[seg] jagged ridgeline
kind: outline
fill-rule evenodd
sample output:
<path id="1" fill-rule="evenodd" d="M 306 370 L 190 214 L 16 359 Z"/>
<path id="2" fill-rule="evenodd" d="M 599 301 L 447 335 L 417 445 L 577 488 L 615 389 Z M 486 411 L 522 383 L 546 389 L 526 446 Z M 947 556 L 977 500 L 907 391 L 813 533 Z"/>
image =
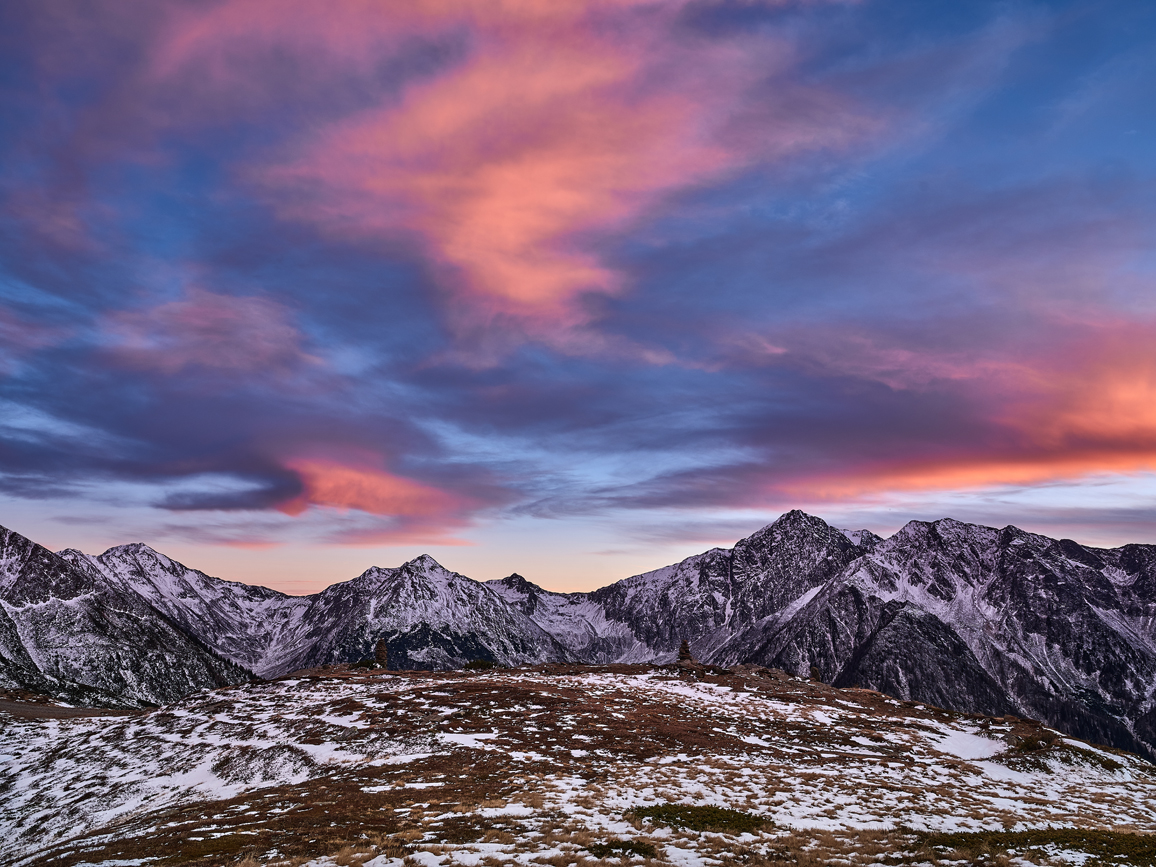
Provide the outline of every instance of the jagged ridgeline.
<path id="1" fill-rule="evenodd" d="M 71 550 L 55 554 L 10 531 L 0 529 L 0 687 L 29 689 L 80 703 L 134 705 L 166 702 L 198 690 L 330 663 L 376 658 L 381 640 L 391 669 L 449 669 L 479 660 L 505 665 L 563 662 L 672 662 L 685 638 L 695 659 L 719 665 L 760 664 L 844 686 L 861 686 L 950 709 L 1035 718 L 1080 736 L 1156 757 L 1156 545 L 1095 549 L 1006 527 L 1001 530 L 954 521 L 912 522 L 887 540 L 865 531 L 843 531 L 796 510 L 738 543 L 587 593 L 553 594 L 516 575 L 483 584 L 449 571 L 425 555 L 394 569 L 372 568 L 357 578 L 304 598 L 211 578 L 142 545 L 120 546 L 95 557 Z"/>

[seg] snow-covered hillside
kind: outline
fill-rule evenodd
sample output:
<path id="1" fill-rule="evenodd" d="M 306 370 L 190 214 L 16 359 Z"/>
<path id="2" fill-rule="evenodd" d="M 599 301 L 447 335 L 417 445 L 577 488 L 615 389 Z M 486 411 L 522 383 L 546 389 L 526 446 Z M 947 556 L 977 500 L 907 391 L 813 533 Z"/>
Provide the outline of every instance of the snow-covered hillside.
<path id="1" fill-rule="evenodd" d="M 173 560 L 141 543 L 113 547 L 97 557 L 70 549 L 59 552 L 61 557 L 72 565 L 124 593 L 137 595 L 155 610 L 201 642 L 231 660 L 263 676 L 268 673 L 267 658 L 271 649 L 293 644 L 302 616 L 308 604 L 306 599 L 291 597 L 267 588 L 213 578 Z"/>
<path id="2" fill-rule="evenodd" d="M 678 867 L 717 863 L 926 864 L 936 840 L 918 832 L 991 832 L 986 847 L 1016 844 L 1019 865 L 1087 862 L 1088 853 L 1054 829 L 1101 829 L 1110 844 L 1130 844 L 1120 831 L 1156 832 L 1156 778 L 1147 762 L 1063 737 L 1035 722 L 963 716 L 861 690 L 839 690 L 751 667 L 726 673 L 622 666 L 598 669 L 557 665 L 493 673 L 332 674 L 245 685 L 187 699 L 165 708 L 118 718 L 52 720 L 6 716 L 0 708 L 0 828 L 9 862 L 20 865 L 185 863 L 194 865 L 251 864 L 366 864 L 382 867 L 499 864 L 595 864 L 608 847 L 632 845 Z M 661 813 L 630 812 L 668 803 L 722 825 L 707 833 L 661 821 Z M 1038 851 L 1007 831 L 1042 834 Z M 737 812 L 712 815 L 709 806 Z"/>

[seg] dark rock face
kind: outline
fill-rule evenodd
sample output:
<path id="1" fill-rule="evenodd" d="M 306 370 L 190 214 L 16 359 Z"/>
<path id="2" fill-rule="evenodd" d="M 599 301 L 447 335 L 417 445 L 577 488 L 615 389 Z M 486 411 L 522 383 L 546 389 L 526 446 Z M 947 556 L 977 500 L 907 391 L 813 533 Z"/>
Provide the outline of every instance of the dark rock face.
<path id="1" fill-rule="evenodd" d="M 877 628 L 883 612 L 882 600 L 866 595 L 858 586 L 823 588 L 794 613 L 765 619 L 744 630 L 720 648 L 710 659 L 717 664 L 731 665 L 746 662 L 774 667 L 802 676 L 808 676 L 815 669 L 823 681 L 832 681 L 858 647 L 868 640 Z"/>
<path id="2" fill-rule="evenodd" d="M 980 665 L 974 654 L 952 629 L 936 617 L 907 603 L 893 601 L 884 605 L 878 627 L 854 652 L 833 682 L 838 687 L 866 687 L 891 695 L 912 698 L 939 707 L 966 707 L 969 711 L 999 716 L 1016 710 L 1015 704 L 1002 688 Z"/>
<path id="3" fill-rule="evenodd" d="M 1156 757 L 1156 744 L 1147 728 L 1156 686 L 1156 598 L 1152 594 L 1154 546 L 1131 546 L 1113 551 L 1086 548 L 1070 540 L 1054 540 L 1009 527 L 999 530 L 945 520 L 933 524 L 914 522 L 876 546 L 838 576 L 789 623 L 771 628 L 763 654 L 768 662 L 801 674 L 814 664 L 843 686 L 855 682 L 903 697 L 965 711 L 1008 712 L 1042 720 L 1077 735 Z M 888 606 L 903 605 L 890 621 Z M 759 649 L 747 636 L 751 653 Z"/>

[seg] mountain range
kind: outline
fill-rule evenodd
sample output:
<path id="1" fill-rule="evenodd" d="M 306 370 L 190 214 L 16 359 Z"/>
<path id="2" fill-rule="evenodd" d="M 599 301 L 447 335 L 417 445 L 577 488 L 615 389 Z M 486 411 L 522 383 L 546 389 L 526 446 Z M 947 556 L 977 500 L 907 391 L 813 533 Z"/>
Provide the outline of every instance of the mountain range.
<path id="1" fill-rule="evenodd" d="M 506 666 L 558 662 L 671 662 L 685 638 L 697 658 L 718 665 L 758 664 L 839 686 L 859 686 L 953 710 L 1035 718 L 1078 736 L 1156 757 L 1156 545 L 1093 548 L 1008 527 L 997 529 L 950 520 L 911 522 L 887 540 L 869 532 L 838 530 L 820 519 L 795 510 L 735 545 L 584 593 L 552 593 L 517 575 L 485 583 L 448 571 L 426 554 L 394 569 L 371 568 L 357 578 L 302 597 L 206 576 L 142 544 L 115 547 L 96 557 L 68 549 L 57 554 L 0 527 L 0 688 L 31 690 L 81 704 L 133 706 L 165 703 L 196 691 L 369 656 L 378 639 L 386 639 L 392 669 L 450 669 L 481 658 Z"/>

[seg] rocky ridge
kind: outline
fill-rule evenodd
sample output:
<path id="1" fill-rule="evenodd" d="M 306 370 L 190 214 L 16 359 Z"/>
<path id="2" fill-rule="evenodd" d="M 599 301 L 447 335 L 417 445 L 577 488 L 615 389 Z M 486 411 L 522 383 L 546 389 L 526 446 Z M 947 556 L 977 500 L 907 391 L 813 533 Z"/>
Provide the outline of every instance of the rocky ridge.
<path id="1" fill-rule="evenodd" d="M 791 512 L 729 549 L 716 549 L 588 593 L 553 593 L 517 575 L 484 584 L 446 570 L 426 555 L 394 569 L 375 569 L 311 596 L 297 597 L 208 577 L 141 545 L 120 546 L 95 557 L 69 550 L 55 556 L 25 540 L 25 550 L 40 550 L 15 574 L 7 558 L 0 562 L 0 605 L 11 622 L 34 618 L 18 598 L 33 584 L 44 598 L 79 599 L 81 587 L 113 595 L 184 638 L 190 658 L 226 660 L 234 669 L 212 669 L 220 679 L 243 678 L 247 669 L 267 677 L 306 667 L 367 657 L 380 637 L 387 641 L 392 668 L 450 669 L 479 658 L 506 665 L 569 661 L 592 663 L 670 662 L 685 638 L 696 658 L 716 665 L 758 664 L 842 686 L 859 686 L 956 710 L 1034 717 L 1076 735 L 1156 757 L 1156 545 L 1095 549 L 1010 528 L 997 529 L 954 521 L 912 522 L 887 540 L 865 531 L 842 531 L 802 512 Z M 157 702 L 170 693 L 138 689 L 131 676 L 86 678 L 92 655 L 42 669 L 31 652 L 21 656 L 22 632 L 0 648 L 3 682 L 58 695 L 97 690 L 81 700 L 97 703 L 113 698 Z M 212 685 L 212 675 L 184 672 L 186 693 Z M 105 628 L 95 609 L 75 627 L 100 636 Z M 120 667 L 129 672 L 135 664 L 125 656 Z"/>
<path id="2" fill-rule="evenodd" d="M 136 706 L 174 701 L 194 691 L 242 682 L 253 677 L 245 668 L 201 642 L 138 595 L 99 576 L 76 568 L 67 560 L 13 532 L 0 527 L 0 688 L 29 690 L 80 704 Z"/>

